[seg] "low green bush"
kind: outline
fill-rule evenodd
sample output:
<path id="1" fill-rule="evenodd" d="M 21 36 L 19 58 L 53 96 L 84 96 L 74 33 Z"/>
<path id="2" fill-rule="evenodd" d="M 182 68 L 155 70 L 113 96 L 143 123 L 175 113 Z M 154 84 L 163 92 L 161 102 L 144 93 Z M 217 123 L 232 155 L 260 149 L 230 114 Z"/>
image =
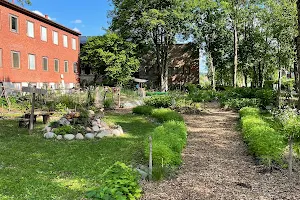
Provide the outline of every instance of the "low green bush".
<path id="1" fill-rule="evenodd" d="M 215 91 L 211 90 L 196 90 L 194 91 L 189 93 L 188 98 L 192 100 L 194 102 L 210 102 L 217 99 L 218 95 L 219 94 Z"/>
<path id="2" fill-rule="evenodd" d="M 90 191 L 86 194 L 88 198 L 99 199 L 104 200 L 102 199 L 121 200 L 135 200 L 140 198 L 142 190 L 138 182 L 139 176 L 137 171 L 129 167 L 125 164 L 120 162 L 116 162 L 113 166 L 106 170 L 102 176 L 103 181 L 100 188 Z"/>
<path id="3" fill-rule="evenodd" d="M 54 132 L 55 134 L 59 135 L 74 134 L 76 130 L 71 126 L 63 125 L 65 126 L 61 126 L 55 129 Z"/>
<path id="4" fill-rule="evenodd" d="M 146 96 L 151 96 L 164 95 L 168 95 L 168 93 L 166 92 L 146 92 Z"/>
<path id="5" fill-rule="evenodd" d="M 114 101 L 111 99 L 105 99 L 103 102 L 103 104 L 104 108 L 108 109 L 112 109 L 114 106 Z"/>
<path id="6" fill-rule="evenodd" d="M 266 108 L 264 107 L 274 105 L 276 104 L 276 91 L 269 89 L 260 89 L 255 92 L 255 98 L 260 99 L 260 107 Z"/>
<path id="7" fill-rule="evenodd" d="M 261 159 L 262 163 L 267 164 L 269 167 L 274 160 L 278 163 L 281 163 L 282 158 L 282 154 L 285 148 L 284 139 L 282 135 L 278 132 L 272 128 L 271 128 L 269 124 L 263 120 L 259 114 L 259 111 L 255 108 L 245 108 L 240 111 L 242 129 L 243 133 L 243 137 L 245 141 L 248 145 L 249 151 L 255 156 Z"/>
<path id="8" fill-rule="evenodd" d="M 145 105 L 150 106 L 157 108 L 167 108 L 171 106 L 172 104 L 172 98 L 171 96 L 167 96 L 163 95 L 165 96 L 153 96 L 149 98 L 145 99 Z"/>
<path id="9" fill-rule="evenodd" d="M 177 112 L 167 108 L 162 108 L 160 109 L 155 109 L 152 111 L 152 115 L 151 116 L 155 118 L 160 122 L 173 121 L 171 120 L 178 121 L 183 121 L 183 117 L 178 113 Z"/>
<path id="10" fill-rule="evenodd" d="M 134 108 L 133 109 L 133 113 L 138 114 L 147 115 L 151 115 L 154 108 L 155 107 L 149 106 L 144 105 L 142 106 L 138 106 Z"/>
<path id="11" fill-rule="evenodd" d="M 226 106 L 233 109 L 239 110 L 244 107 L 259 107 L 260 105 L 260 100 L 255 98 L 237 98 L 235 99 L 228 99 L 224 101 L 221 101 L 221 106 Z"/>

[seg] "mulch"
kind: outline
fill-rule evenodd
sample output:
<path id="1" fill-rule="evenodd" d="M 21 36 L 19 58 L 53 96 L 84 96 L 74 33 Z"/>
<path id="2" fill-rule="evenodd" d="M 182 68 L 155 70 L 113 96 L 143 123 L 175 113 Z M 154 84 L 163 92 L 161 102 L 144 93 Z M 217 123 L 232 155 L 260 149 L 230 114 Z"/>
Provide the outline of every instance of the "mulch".
<path id="1" fill-rule="evenodd" d="M 234 112 L 222 110 L 215 106 L 209 106 L 208 111 L 197 115 L 184 115 L 185 120 L 189 130 L 188 144 L 183 153 L 183 158 L 184 162 L 176 177 L 172 179 L 159 182 L 142 182 L 144 192 L 143 199 L 148 200 L 181 200 L 185 199 L 196 200 L 224 199 L 233 200 L 233 199 L 244 200 L 256 199 L 263 200 L 269 199 L 276 200 L 288 199 L 293 200 L 300 200 L 300 174 L 297 167 L 292 180 L 287 179 L 287 170 L 275 169 L 272 171 L 265 170 L 263 166 L 258 165 L 253 156 L 249 155 L 246 145 L 243 141 L 240 133 L 236 129 L 238 118 L 238 114 Z"/>

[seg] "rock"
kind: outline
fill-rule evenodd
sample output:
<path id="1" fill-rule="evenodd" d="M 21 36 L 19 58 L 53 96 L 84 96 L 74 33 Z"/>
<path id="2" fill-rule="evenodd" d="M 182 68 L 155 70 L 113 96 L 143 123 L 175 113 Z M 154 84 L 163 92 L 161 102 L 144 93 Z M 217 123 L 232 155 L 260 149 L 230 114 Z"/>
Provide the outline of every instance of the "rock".
<path id="1" fill-rule="evenodd" d="M 55 138 L 58 140 L 62 140 L 63 138 L 63 136 L 61 135 L 59 135 Z"/>
<path id="2" fill-rule="evenodd" d="M 86 127 L 85 131 L 86 130 L 88 132 L 92 132 L 92 129 L 90 127 Z"/>
<path id="3" fill-rule="evenodd" d="M 127 102 L 123 104 L 123 107 L 126 108 L 131 108 L 135 107 L 135 105 L 129 102 Z"/>
<path id="4" fill-rule="evenodd" d="M 66 134 L 65 136 L 64 134 L 64 139 L 68 140 L 72 140 L 76 137 L 72 134 Z"/>
<path id="5" fill-rule="evenodd" d="M 110 136 L 112 135 L 111 130 L 105 130 L 103 131 L 102 131 L 96 135 L 97 138 L 101 138 L 105 137 Z"/>
<path id="6" fill-rule="evenodd" d="M 92 133 L 87 133 L 85 136 L 85 138 L 90 139 L 94 139 L 95 135 Z"/>
<path id="7" fill-rule="evenodd" d="M 100 130 L 101 131 L 108 130 L 110 128 L 101 127 Z"/>
<path id="8" fill-rule="evenodd" d="M 47 134 L 47 132 L 51 132 L 52 128 L 48 126 L 47 126 L 43 129 Z"/>
<path id="9" fill-rule="evenodd" d="M 96 113 L 92 110 L 88 110 L 89 116 L 90 118 L 94 116 L 95 114 Z"/>
<path id="10" fill-rule="evenodd" d="M 103 121 L 100 122 L 100 127 L 103 128 L 109 129 L 109 127 L 107 123 Z"/>
<path id="11" fill-rule="evenodd" d="M 92 126 L 98 126 L 98 122 L 94 120 L 93 122 L 92 120 Z"/>
<path id="12" fill-rule="evenodd" d="M 84 137 L 81 133 L 77 133 L 79 134 L 76 134 L 75 138 L 78 140 L 83 140 L 84 138 Z"/>
<path id="13" fill-rule="evenodd" d="M 100 130 L 99 126 L 97 125 L 95 126 L 93 126 L 92 129 L 94 132 L 99 132 Z"/>
<path id="14" fill-rule="evenodd" d="M 70 124 L 69 120 L 65 118 L 62 118 L 58 121 L 60 125 L 70 125 Z"/>
<path id="15" fill-rule="evenodd" d="M 101 120 L 100 119 L 96 119 L 97 123 L 97 125 L 101 125 Z"/>
<path id="16" fill-rule="evenodd" d="M 112 135 L 117 136 L 121 136 L 122 135 L 120 131 L 117 129 L 112 129 Z"/>
<path id="17" fill-rule="evenodd" d="M 56 134 L 52 132 L 48 132 L 44 134 L 44 137 L 47 139 L 51 139 L 57 136 L 56 135 Z"/>
<path id="18" fill-rule="evenodd" d="M 119 127 L 117 128 L 119 131 L 121 135 L 125 133 L 124 132 L 121 126 L 117 126 Z"/>

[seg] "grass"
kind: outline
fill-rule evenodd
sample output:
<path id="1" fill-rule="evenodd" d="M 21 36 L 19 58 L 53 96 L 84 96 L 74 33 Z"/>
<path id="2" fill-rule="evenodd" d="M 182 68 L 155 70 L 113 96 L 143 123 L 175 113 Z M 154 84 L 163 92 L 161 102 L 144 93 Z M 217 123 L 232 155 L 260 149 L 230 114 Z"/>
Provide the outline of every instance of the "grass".
<path id="1" fill-rule="evenodd" d="M 101 179 L 101 174 L 118 160 L 127 164 L 140 163 L 144 163 L 143 159 L 144 139 L 153 131 L 156 126 L 143 117 L 129 114 L 122 115 L 110 114 L 106 118 L 107 121 L 121 125 L 127 134 L 126 136 L 118 138 L 107 138 L 99 140 L 87 141 L 66 141 L 44 140 L 40 131 L 43 125 L 38 123 L 37 130 L 30 136 L 27 129 L 18 129 L 16 120 L 4 120 L 0 121 L 1 132 L 0 133 L 0 200 L 13 199 L 23 200 L 32 199 L 53 199 L 57 200 L 82 199 L 87 191 L 92 188 L 99 186 Z"/>

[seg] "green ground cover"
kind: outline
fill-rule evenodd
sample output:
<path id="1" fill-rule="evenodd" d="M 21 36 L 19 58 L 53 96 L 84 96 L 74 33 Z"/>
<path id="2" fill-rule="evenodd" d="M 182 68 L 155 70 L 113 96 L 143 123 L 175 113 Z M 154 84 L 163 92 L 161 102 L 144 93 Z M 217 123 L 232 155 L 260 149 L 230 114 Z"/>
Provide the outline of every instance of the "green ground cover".
<path id="1" fill-rule="evenodd" d="M 110 114 L 105 117 L 107 121 L 121 125 L 126 133 L 128 133 L 125 137 L 115 138 L 107 138 L 99 140 L 83 141 L 61 141 L 45 140 L 39 132 L 42 128 L 42 123 L 38 124 L 36 130 L 33 134 L 29 135 L 27 129 L 19 129 L 17 125 L 17 121 L 11 120 L 0 120 L 0 200 L 13 199 L 21 200 L 26 199 L 53 199 L 57 200 L 78 199 L 82 199 L 87 191 L 98 186 L 101 181 L 101 174 L 118 160 L 127 164 L 143 163 L 144 139 L 155 129 L 156 125 L 148 121 L 142 116 L 128 114 L 122 115 L 114 114 Z"/>

